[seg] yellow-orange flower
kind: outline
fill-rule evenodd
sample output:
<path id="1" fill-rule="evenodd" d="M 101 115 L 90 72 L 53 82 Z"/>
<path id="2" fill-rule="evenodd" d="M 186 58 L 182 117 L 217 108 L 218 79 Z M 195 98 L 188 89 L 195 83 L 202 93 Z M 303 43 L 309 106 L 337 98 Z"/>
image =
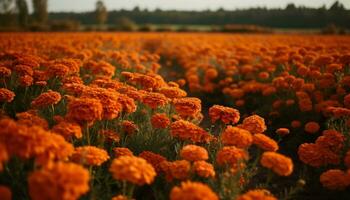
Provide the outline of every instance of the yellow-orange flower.
<path id="1" fill-rule="evenodd" d="M 193 142 L 209 142 L 210 138 L 210 137 L 209 133 L 204 130 L 196 125 L 190 122 L 183 120 L 179 120 L 177 121 L 172 123 L 171 126 L 171 135 L 182 140 L 190 140 Z"/>
<path id="2" fill-rule="evenodd" d="M 67 118 L 77 122 L 78 123 L 82 124 L 87 123 L 92 123 L 97 120 L 101 120 L 102 118 L 102 114 L 103 110 L 101 102 L 98 100 L 90 98 L 75 98 L 77 99 L 72 99 L 68 104 L 68 109 Z"/>
<path id="3" fill-rule="evenodd" d="M 28 181 L 29 187 L 29 196 L 34 200 L 77 200 L 81 196 L 86 193 L 89 189 L 89 172 L 81 166 L 76 164 L 70 163 L 63 163 L 59 162 L 44 168 L 38 171 L 35 171 L 29 175 Z"/>
<path id="4" fill-rule="evenodd" d="M 222 166 L 227 164 L 232 166 L 240 162 L 243 162 L 249 159 L 248 152 L 245 151 L 245 150 L 232 146 L 227 146 L 218 151 L 216 158 L 216 162 L 220 165 Z"/>
<path id="5" fill-rule="evenodd" d="M 206 185 L 202 183 L 198 182 L 194 182 L 186 181 L 188 182 L 183 182 L 182 181 L 181 186 L 175 186 L 171 191 L 170 196 L 170 200 L 200 200 L 198 199 L 205 200 L 217 200 L 219 199 L 217 195 Z"/>
<path id="6" fill-rule="evenodd" d="M 177 113 L 182 117 L 184 118 L 189 117 L 196 117 L 201 111 L 201 100 L 197 98 L 187 97 L 185 97 L 183 98 L 174 99 L 173 101 L 173 104 Z"/>
<path id="7" fill-rule="evenodd" d="M 196 174 L 201 177 L 208 178 L 214 178 L 215 176 L 215 171 L 213 165 L 204 161 L 195 161 L 193 164 L 193 169 Z"/>
<path id="8" fill-rule="evenodd" d="M 75 150 L 75 151 L 71 157 L 71 160 L 77 163 L 85 165 L 94 166 L 99 166 L 105 162 L 109 159 L 109 156 L 107 152 L 103 149 L 98 148 L 93 146 L 83 146 L 81 147 L 77 147 Z"/>
<path id="9" fill-rule="evenodd" d="M 257 115 L 253 115 L 248 117 L 243 120 L 243 124 L 241 126 L 242 128 L 247 130 L 251 132 L 250 133 L 254 134 L 263 133 L 267 128 L 265 124 L 265 119 Z"/>
<path id="10" fill-rule="evenodd" d="M 279 147 L 276 141 L 275 141 L 269 137 L 263 134 L 256 134 L 254 135 L 253 136 L 253 141 L 254 145 L 258 146 L 260 148 L 265 151 L 277 151 Z"/>
<path id="11" fill-rule="evenodd" d="M 337 169 L 331 169 L 321 174 L 320 179 L 320 181 L 323 186 L 324 187 L 333 190 L 343 190 L 349 186 L 350 184 L 350 174 L 341 170 Z"/>
<path id="12" fill-rule="evenodd" d="M 153 181 L 156 175 L 156 173 L 152 165 L 148 163 L 145 159 L 133 156 L 122 156 L 113 160 L 109 170 L 112 174 L 115 179 L 122 181 L 127 181 L 137 185 L 151 184 Z"/>
<path id="13" fill-rule="evenodd" d="M 239 196 L 238 196 L 237 200 L 277 200 L 277 198 L 272 195 L 268 190 L 262 189 L 256 189 L 254 190 L 250 190 L 247 192 Z"/>
<path id="14" fill-rule="evenodd" d="M 57 104 L 61 99 L 61 97 L 60 93 L 50 90 L 46 92 L 41 94 L 31 102 L 31 106 L 34 108 L 43 108 L 48 107 L 48 106 Z"/>
<path id="15" fill-rule="evenodd" d="M 225 130 L 223 132 L 221 136 L 221 140 L 224 145 L 230 145 L 235 146 L 239 148 L 247 148 L 251 145 L 253 141 L 253 137 L 249 131 L 237 127 L 227 126 Z"/>
<path id="16" fill-rule="evenodd" d="M 183 147 L 180 152 L 181 158 L 182 158 L 188 161 L 194 161 L 207 160 L 208 158 L 208 153 L 206 149 L 202 147 L 195 145 L 187 145 Z"/>
<path id="17" fill-rule="evenodd" d="M 240 114 L 238 110 L 228 107 L 226 107 L 218 105 L 213 105 L 209 110 L 209 115 L 211 119 L 211 122 L 214 123 L 218 120 L 220 120 L 225 124 L 230 124 L 228 123 L 235 124 L 239 121 L 240 117 Z"/>
<path id="18" fill-rule="evenodd" d="M 264 152 L 262 155 L 260 162 L 262 166 L 263 166 L 270 169 L 276 173 L 281 176 L 289 176 L 293 171 L 293 163 L 291 159 L 290 158 L 278 153 L 274 152 Z"/>

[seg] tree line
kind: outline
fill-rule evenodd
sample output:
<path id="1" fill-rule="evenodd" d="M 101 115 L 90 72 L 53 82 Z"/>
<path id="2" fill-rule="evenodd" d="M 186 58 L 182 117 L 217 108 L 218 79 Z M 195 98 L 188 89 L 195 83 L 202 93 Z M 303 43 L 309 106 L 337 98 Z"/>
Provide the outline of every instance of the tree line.
<path id="1" fill-rule="evenodd" d="M 221 8 L 217 10 L 193 11 L 162 10 L 158 9 L 151 11 L 137 7 L 131 10 L 116 10 L 108 11 L 104 3 L 100 0 L 96 2 L 95 11 L 77 13 L 71 12 L 54 12 L 48 13 L 47 8 L 48 0 L 32 0 L 33 9 L 33 13 L 29 14 L 26 0 L 0 0 L 0 25 L 5 26 L 11 24 L 16 24 L 22 27 L 30 25 L 44 25 L 49 22 L 68 21 L 86 25 L 98 25 L 102 26 L 103 24 L 114 25 L 126 20 L 139 25 L 150 24 L 201 25 L 216 25 L 239 24 L 252 24 L 260 26 L 275 28 L 322 28 L 331 24 L 339 27 L 350 28 L 350 10 L 348 10 L 340 3 L 336 1 L 329 7 L 323 6 L 319 8 L 298 7 L 291 3 L 282 9 L 253 8 L 240 10 L 226 10 Z"/>

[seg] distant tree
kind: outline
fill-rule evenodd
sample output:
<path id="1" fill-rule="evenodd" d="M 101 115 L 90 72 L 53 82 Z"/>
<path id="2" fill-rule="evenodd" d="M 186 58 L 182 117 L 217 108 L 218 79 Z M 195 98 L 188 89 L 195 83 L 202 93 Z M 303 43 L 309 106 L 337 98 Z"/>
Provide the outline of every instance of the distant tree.
<path id="1" fill-rule="evenodd" d="M 26 27 L 28 23 L 28 6 L 26 0 L 16 0 L 16 5 L 18 12 L 18 17 L 19 25 L 23 27 Z"/>
<path id="2" fill-rule="evenodd" d="M 7 26 L 11 25 L 13 23 L 14 19 L 14 12 L 15 8 L 14 4 L 14 0 L 0 0 L 0 12 L 1 16 L 2 16 L 0 21 L 0 25 Z"/>
<path id="3" fill-rule="evenodd" d="M 288 10 L 295 10 L 296 8 L 295 4 L 293 3 L 289 3 L 286 7 L 285 9 Z"/>
<path id="4" fill-rule="evenodd" d="M 47 0 L 32 0 L 33 6 L 33 16 L 36 23 L 43 25 L 47 23 L 48 15 L 47 7 L 48 3 Z"/>
<path id="5" fill-rule="evenodd" d="M 126 31 L 133 31 L 137 28 L 137 24 L 134 21 L 127 17 L 121 17 L 116 19 L 116 23 L 117 27 L 116 25 L 117 30 Z"/>
<path id="6" fill-rule="evenodd" d="M 98 0 L 96 3 L 95 14 L 97 23 L 100 25 L 106 24 L 104 23 L 107 21 L 108 15 L 107 9 L 103 2 L 104 1 Z"/>
<path id="7" fill-rule="evenodd" d="M 345 10 L 345 9 L 344 5 L 339 2 L 340 1 L 335 1 L 332 5 L 329 10 L 334 11 Z"/>

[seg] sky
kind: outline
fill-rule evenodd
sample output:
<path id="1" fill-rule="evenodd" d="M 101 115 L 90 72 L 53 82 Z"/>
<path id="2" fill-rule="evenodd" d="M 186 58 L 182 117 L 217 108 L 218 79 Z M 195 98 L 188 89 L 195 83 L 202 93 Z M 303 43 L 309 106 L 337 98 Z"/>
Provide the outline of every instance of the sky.
<path id="1" fill-rule="evenodd" d="M 319 7 L 323 5 L 329 6 L 334 3 L 335 0 L 104 0 L 105 5 L 107 6 L 108 10 L 123 9 L 131 9 L 137 6 L 151 10 L 158 8 L 162 9 L 193 10 L 204 10 L 206 9 L 215 10 L 221 7 L 227 10 L 239 9 L 246 8 L 255 7 L 280 8 L 284 8 L 288 3 L 292 2 L 297 6 L 301 5 L 309 7 Z M 49 3 L 48 7 L 50 11 L 90 11 L 94 9 L 96 0 L 48 0 Z M 347 9 L 350 9 L 350 0 L 339 0 Z"/>

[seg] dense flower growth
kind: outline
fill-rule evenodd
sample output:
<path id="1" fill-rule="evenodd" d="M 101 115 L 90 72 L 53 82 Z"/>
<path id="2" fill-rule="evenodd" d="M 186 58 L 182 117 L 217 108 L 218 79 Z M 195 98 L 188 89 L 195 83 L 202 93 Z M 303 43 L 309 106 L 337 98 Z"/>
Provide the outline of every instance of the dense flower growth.
<path id="1" fill-rule="evenodd" d="M 146 34 L 79 33 L 53 34 L 44 33 L 12 34 L 1 33 L 0 39 L 0 199 L 68 200 L 87 199 L 154 199 L 189 200 L 206 199 L 211 200 L 302 199 L 301 192 L 329 194 L 329 190 L 336 190 L 338 195 L 346 196 L 350 185 L 350 39 L 344 36 L 256 35 L 244 35 L 152 33 Z"/>

